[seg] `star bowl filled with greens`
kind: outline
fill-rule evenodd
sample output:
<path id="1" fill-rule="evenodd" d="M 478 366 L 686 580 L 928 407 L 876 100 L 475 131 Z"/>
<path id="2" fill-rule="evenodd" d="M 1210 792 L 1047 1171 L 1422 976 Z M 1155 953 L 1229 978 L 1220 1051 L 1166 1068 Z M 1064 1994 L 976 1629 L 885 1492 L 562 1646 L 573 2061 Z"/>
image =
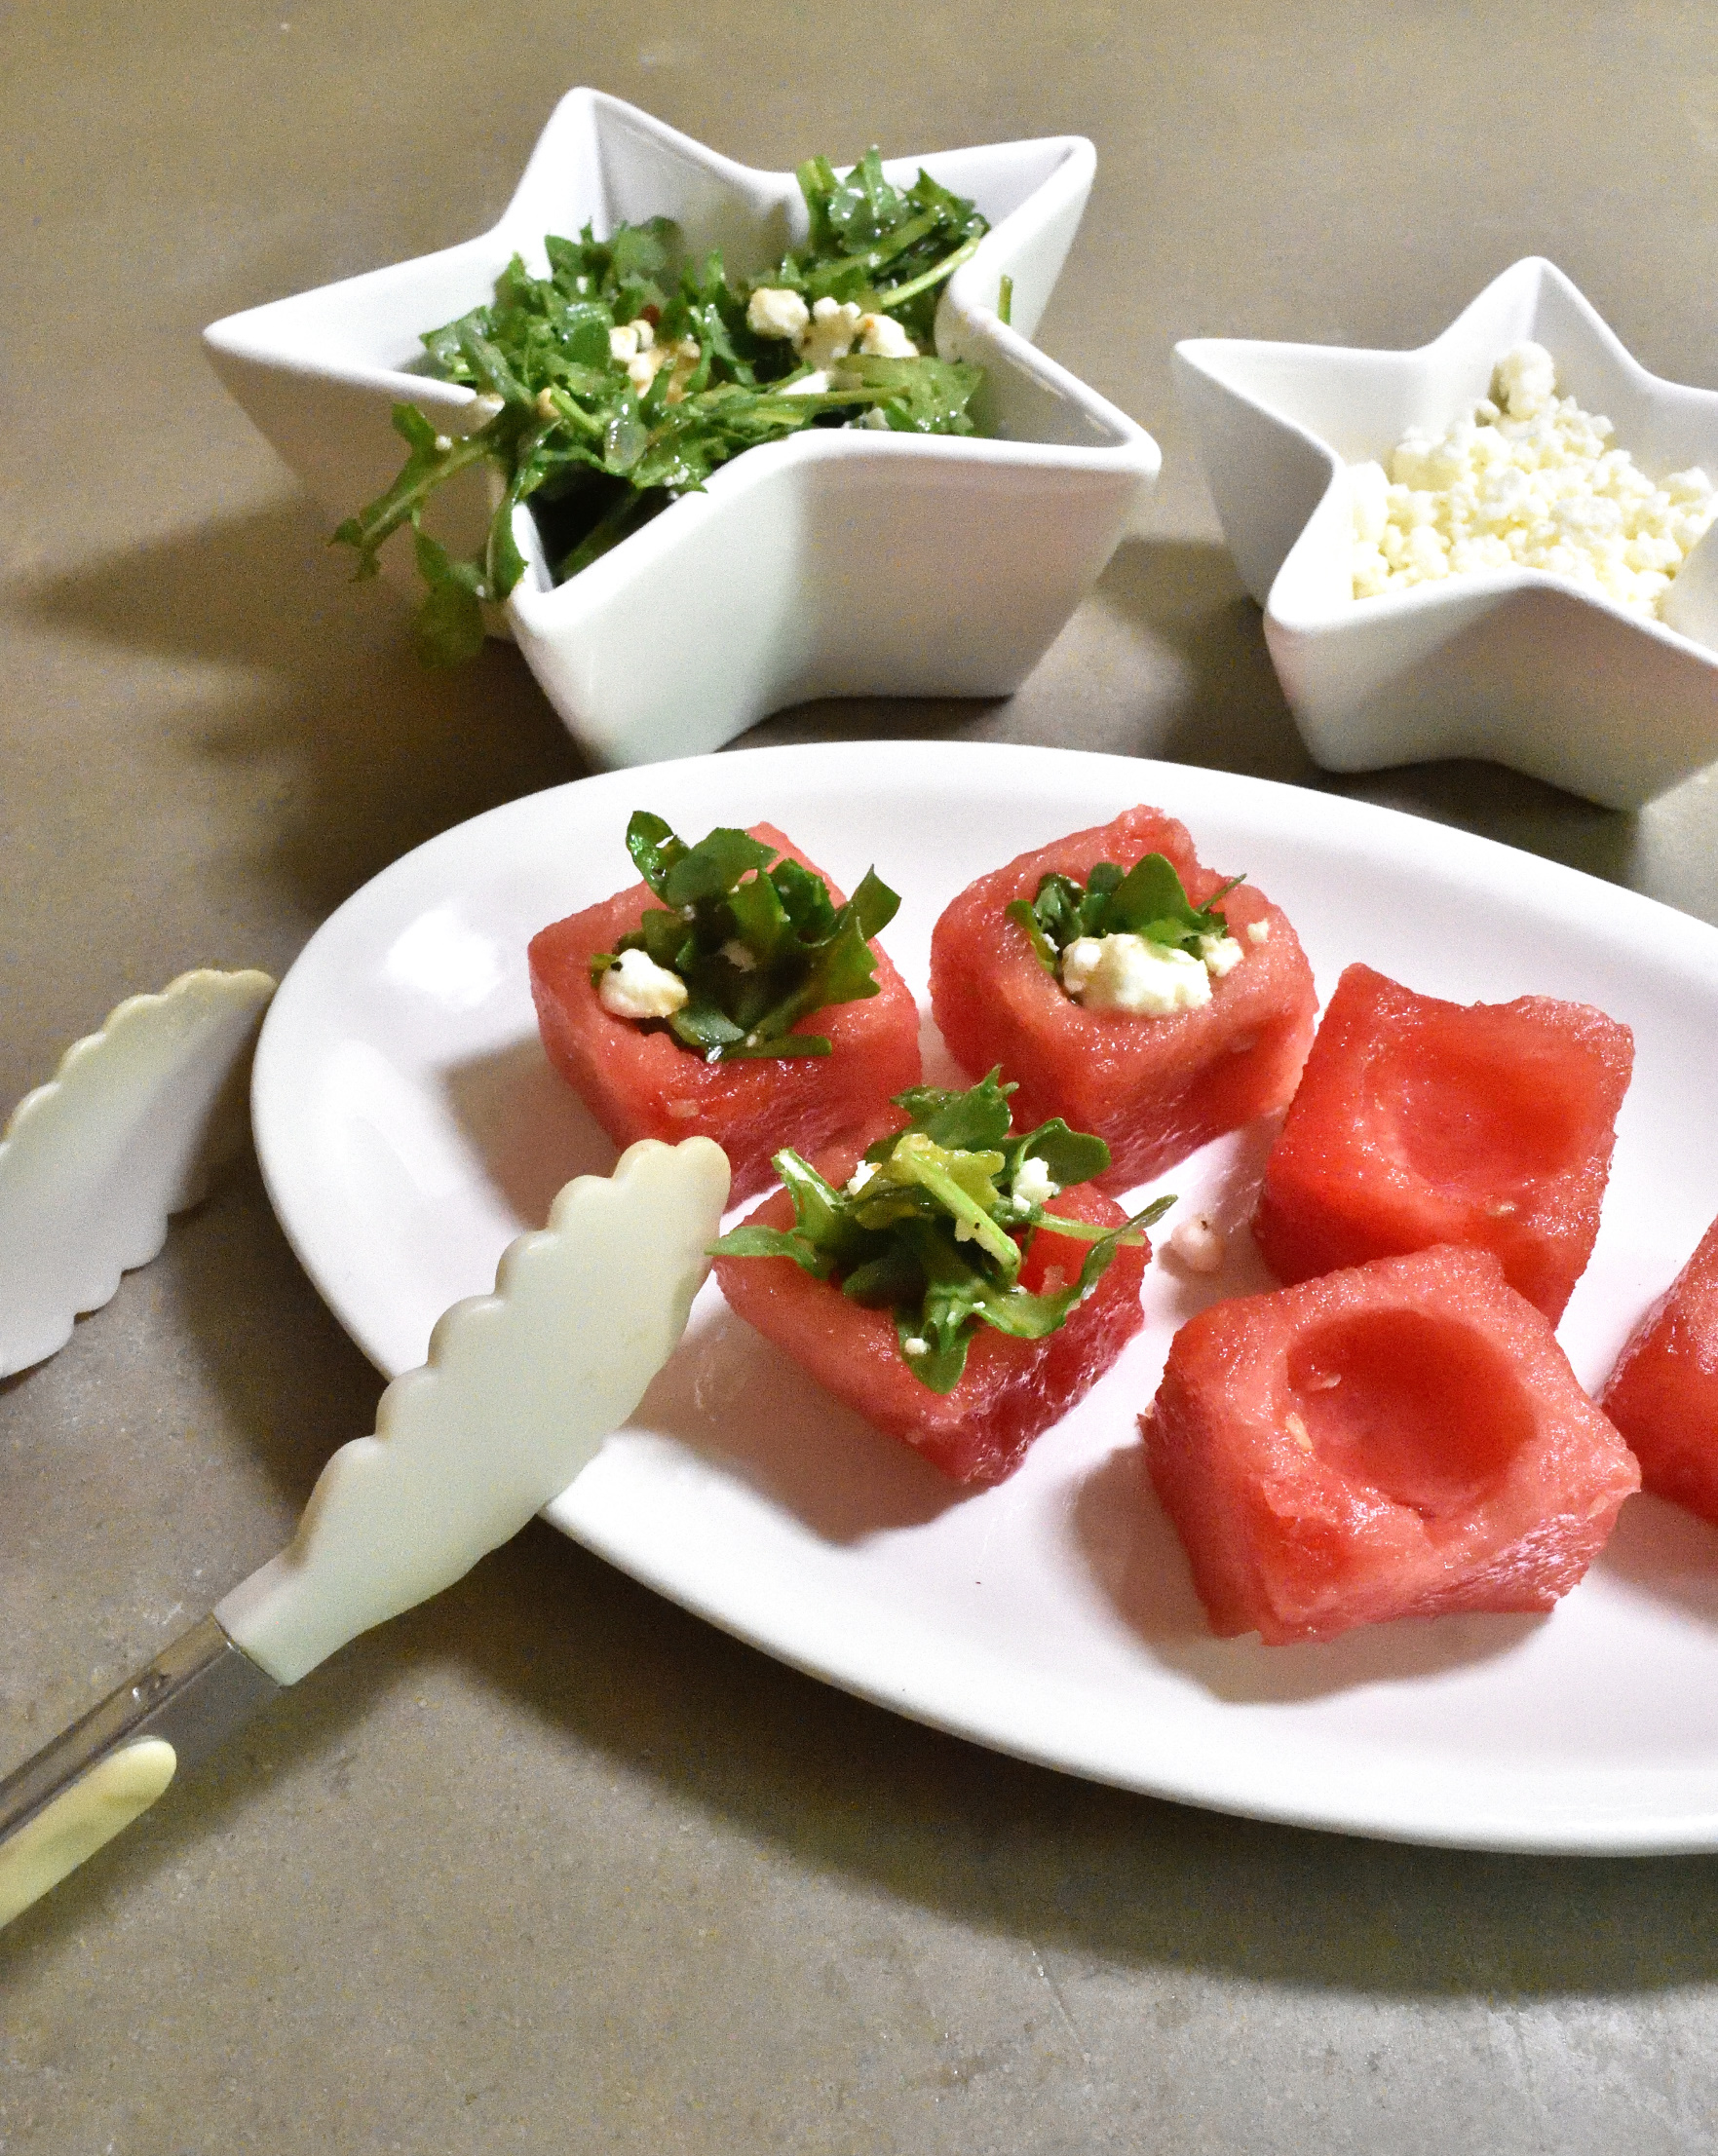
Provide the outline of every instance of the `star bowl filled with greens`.
<path id="1" fill-rule="evenodd" d="M 562 718 L 594 762 L 615 766 L 709 749 L 782 703 L 832 694 L 1005 695 L 1020 683 L 1102 568 L 1159 465 L 1151 437 L 1029 343 L 1076 228 L 1094 168 L 1090 144 L 1071 136 L 888 161 L 858 144 L 844 168 L 816 153 L 782 174 L 741 167 L 611 97 L 583 89 L 558 105 L 507 212 L 493 231 L 463 246 L 228 318 L 205 333 L 216 371 L 325 507 L 357 570 L 415 586 L 419 650 L 435 662 L 470 656 L 488 633 L 512 633 Z"/>

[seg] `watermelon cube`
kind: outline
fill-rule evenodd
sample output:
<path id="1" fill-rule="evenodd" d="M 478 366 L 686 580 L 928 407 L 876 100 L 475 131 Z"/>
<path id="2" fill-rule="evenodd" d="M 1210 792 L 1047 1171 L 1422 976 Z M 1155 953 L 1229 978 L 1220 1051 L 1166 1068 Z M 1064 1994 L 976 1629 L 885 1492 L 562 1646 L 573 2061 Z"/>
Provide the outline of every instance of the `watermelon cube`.
<path id="1" fill-rule="evenodd" d="M 975 1077 L 997 1065 L 1019 1087 L 1012 1105 L 1019 1129 L 1055 1116 L 1107 1140 L 1113 1157 L 1102 1187 L 1117 1191 L 1154 1177 L 1208 1141 L 1284 1105 L 1292 1095 L 1314 1030 L 1317 1003 L 1311 970 L 1288 920 L 1257 889 L 1243 882 L 1221 899 L 1219 910 L 1244 954 L 1202 1007 L 1154 1016 L 1088 1008 L 1072 1000 L 1040 961 L 1025 930 L 1006 914 L 1011 901 L 1035 898 L 1043 877 L 1057 872 L 1084 884 L 1099 861 L 1129 869 L 1148 853 L 1161 853 L 1172 863 L 1193 905 L 1203 907 L 1226 880 L 1199 863 L 1186 827 L 1153 808 L 1137 806 L 1102 827 L 1074 833 L 1017 858 L 968 887 L 942 914 L 933 935 L 931 977 L 933 1010 L 947 1045 L 961 1066 Z"/>
<path id="2" fill-rule="evenodd" d="M 861 1145 L 897 1121 L 889 1098 L 920 1079 L 919 1019 L 914 998 L 881 946 L 874 942 L 876 996 L 820 1008 L 791 1029 L 829 1040 L 829 1055 L 708 1062 L 666 1030 L 654 1030 L 605 1010 L 590 978 L 590 961 L 637 927 L 645 909 L 658 903 L 647 885 L 640 883 L 544 929 L 530 942 L 528 969 L 546 1053 L 620 1148 L 646 1137 L 672 1143 L 699 1133 L 720 1143 L 730 1159 L 735 1200 L 753 1194 L 775 1180 L 770 1155 L 786 1145 L 805 1153 L 859 1134 Z M 817 874 L 822 874 L 777 828 L 760 822 L 748 834 Z M 841 906 L 845 895 L 825 877 L 833 904 Z"/>
<path id="3" fill-rule="evenodd" d="M 1417 993 L 1359 964 L 1346 968 L 1327 1006 L 1289 1115 L 1268 1160 L 1252 1229 L 1265 1261 L 1284 1282 L 1440 1243 L 1465 1243 L 1494 1251 L 1512 1285 L 1556 1322 L 1592 1252 L 1615 1139 L 1615 1121 L 1633 1067 L 1631 1031 L 1592 1007 L 1535 996 L 1501 1004 L 1463 1005 Z"/>
<path id="4" fill-rule="evenodd" d="M 1181 1538 L 1213 1631 L 1223 1637 L 1257 1631 L 1267 1644 L 1322 1640 L 1360 1624 L 1454 1611 L 1544 1611 L 1579 1580 L 1608 1536 L 1623 1498 L 1639 1486 L 1638 1467 L 1616 1430 L 1581 1388 L 1544 1314 L 1510 1287 L 1490 1252 L 1445 1246 L 1332 1273 L 1269 1294 L 1217 1303 L 1176 1334 L 1152 1412 L 1141 1419 L 1153 1483 Z"/>
<path id="5" fill-rule="evenodd" d="M 1718 1225 L 1715 1221 L 1675 1281 L 1643 1319 L 1605 1384 L 1599 1400 L 1639 1460 L 1644 1487 L 1718 1525 Z"/>
<path id="6" fill-rule="evenodd" d="M 1141 1325 L 1140 1285 L 1151 1248 L 1143 1235 L 1138 1245 L 1120 1245 L 1095 1286 L 1059 1328 L 1037 1342 L 1011 1337 L 980 1323 L 972 1341 L 964 1373 L 952 1391 L 940 1396 L 922 1383 L 902 1355 L 893 1311 L 853 1303 L 834 1282 L 817 1279 L 786 1257 L 716 1257 L 715 1275 L 731 1307 L 875 1427 L 907 1443 L 955 1482 L 981 1486 L 1001 1482 L 1018 1466 L 1033 1439 L 1067 1413 L 1112 1363 Z M 1039 1229 L 1022 1262 L 1018 1283 L 1030 1293 L 1054 1293 L 1077 1280 L 1089 1244 Z M 1080 1184 L 1050 1199 L 1048 1211 L 1108 1228 L 1121 1225 L 1126 1215 L 1089 1184 Z M 774 1192 L 746 1220 L 783 1229 L 793 1226 L 794 1209 L 786 1191 Z M 862 1149 L 855 1145 L 817 1163 L 828 1180 L 840 1186 L 851 1175 Z"/>

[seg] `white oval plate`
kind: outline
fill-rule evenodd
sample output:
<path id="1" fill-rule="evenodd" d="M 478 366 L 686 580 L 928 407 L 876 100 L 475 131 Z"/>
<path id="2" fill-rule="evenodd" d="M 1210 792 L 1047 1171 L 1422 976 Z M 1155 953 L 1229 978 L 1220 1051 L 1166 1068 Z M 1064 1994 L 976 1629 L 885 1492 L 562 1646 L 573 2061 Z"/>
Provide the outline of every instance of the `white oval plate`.
<path id="1" fill-rule="evenodd" d="M 1369 1628 L 1323 1645 L 1276 1648 L 1209 1637 L 1177 1543 L 1144 1478 L 1136 1430 L 1175 1327 L 1215 1293 L 1249 1292 L 1267 1279 L 1242 1232 L 1215 1289 L 1162 1259 L 1147 1271 L 1146 1326 L 1117 1366 L 998 1490 L 968 1496 L 831 1400 L 704 1290 L 687 1338 L 641 1409 L 546 1516 L 635 1577 L 787 1662 L 900 1712 L 1029 1759 L 1169 1798 L 1342 1831 L 1485 1848 L 1620 1853 L 1718 1848 L 1718 1533 L 1658 1499 L 1634 1498 L 1589 1577 L 1546 1618 L 1453 1617 Z M 422 1361 L 433 1320 L 453 1300 L 489 1289 L 499 1252 L 571 1173 L 610 1166 L 614 1150 L 542 1057 L 530 1003 L 524 947 L 537 928 L 630 881 L 622 833 L 633 808 L 650 807 L 686 834 L 769 817 L 849 889 L 872 862 L 904 900 L 885 942 L 922 996 L 933 922 L 966 882 L 1017 852 L 1146 800 L 1184 818 L 1210 866 L 1246 873 L 1291 915 L 1325 993 L 1355 958 L 1438 996 L 1497 1001 L 1531 992 L 1590 1001 L 1634 1026 L 1638 1050 L 1597 1251 L 1560 1330 L 1580 1377 L 1592 1384 L 1718 1209 L 1718 1121 L 1702 1110 L 1718 1018 L 1718 930 L 1623 889 L 1433 823 L 1321 794 L 1191 768 L 1026 747 L 869 742 L 744 752 L 595 777 L 506 806 L 431 842 L 376 877 L 315 935 L 278 994 L 256 1056 L 253 1107 L 258 1151 L 277 1212 L 309 1272 L 359 1344 L 391 1376 Z M 1217 1143 L 1164 1183 L 1237 1224 L 1245 1218 L 1267 1130 Z M 952 1074 L 927 1018 L 928 1075 Z"/>

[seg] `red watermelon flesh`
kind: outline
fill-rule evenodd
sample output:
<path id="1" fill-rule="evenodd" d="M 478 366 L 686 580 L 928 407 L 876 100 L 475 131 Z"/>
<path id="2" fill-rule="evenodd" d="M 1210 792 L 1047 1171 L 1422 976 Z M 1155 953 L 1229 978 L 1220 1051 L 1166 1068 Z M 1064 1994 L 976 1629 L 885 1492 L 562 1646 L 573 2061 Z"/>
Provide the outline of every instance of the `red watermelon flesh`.
<path id="1" fill-rule="evenodd" d="M 865 1308 L 842 1296 L 836 1284 L 816 1279 L 786 1258 L 716 1258 L 715 1275 L 732 1308 L 873 1426 L 907 1443 L 957 1483 L 986 1485 L 1002 1481 L 1019 1465 L 1032 1439 L 1063 1417 L 1107 1369 L 1141 1323 L 1140 1284 L 1151 1248 L 1143 1238 L 1139 1247 L 1120 1247 L 1087 1302 L 1077 1305 L 1061 1327 L 1037 1343 L 1012 1338 L 980 1323 L 973 1337 L 963 1377 L 949 1394 L 935 1394 L 914 1376 L 901 1351 L 892 1310 Z M 1077 1277 L 1088 1245 L 1040 1229 L 1025 1256 L 1018 1280 L 1029 1292 L 1054 1292 Z M 1108 1228 L 1122 1223 L 1123 1211 L 1088 1184 L 1059 1193 L 1048 1209 Z M 793 1206 L 786 1191 L 776 1191 L 747 1216 L 748 1222 L 783 1229 L 793 1226 Z M 862 1149 L 856 1146 L 818 1162 L 822 1173 L 839 1186 L 851 1175 Z"/>
<path id="2" fill-rule="evenodd" d="M 1310 967 L 1286 917 L 1254 887 L 1242 883 L 1219 906 L 1245 954 L 1203 1008 L 1159 1017 L 1087 1010 L 1068 997 L 1039 962 L 1023 930 L 1005 916 L 1010 901 L 1035 898 L 1042 877 L 1057 871 L 1084 883 L 1100 860 L 1128 869 L 1149 852 L 1169 859 L 1195 906 L 1205 904 L 1226 879 L 1200 864 L 1186 827 L 1155 809 L 1130 809 L 1103 827 L 1070 834 L 976 881 L 956 898 L 937 922 L 932 945 L 931 993 L 935 1019 L 954 1057 L 974 1077 L 997 1066 L 1019 1087 L 1012 1102 L 1016 1130 L 1055 1116 L 1107 1140 L 1114 1161 L 1102 1187 L 1121 1191 L 1155 1176 L 1216 1137 L 1284 1105 L 1292 1095 L 1313 1034 L 1317 1003 Z M 1266 941 L 1247 936 L 1254 924 L 1266 924 Z"/>
<path id="3" fill-rule="evenodd" d="M 1253 1230 L 1261 1251 L 1278 1277 L 1292 1283 L 1341 1267 L 1447 1242 L 1493 1250 L 1511 1284 L 1553 1319 L 1559 1318 L 1592 1251 L 1615 1140 L 1615 1121 L 1632 1072 L 1631 1031 L 1592 1007 L 1535 996 L 1501 1004 L 1464 1005 L 1419 994 L 1361 965 L 1347 967 L 1327 1006 L 1289 1115 L 1268 1160 Z"/>
<path id="4" fill-rule="evenodd" d="M 1544 1611 L 1578 1582 L 1609 1534 L 1623 1498 L 1640 1485 L 1637 1467 L 1615 1428 L 1581 1388 L 1545 1315 L 1510 1287 L 1489 1252 L 1445 1246 L 1324 1275 L 1295 1287 L 1213 1305 L 1177 1333 L 1152 1412 L 1142 1420 L 1153 1483 L 1182 1540 L 1214 1633 L 1227 1637 L 1256 1630 L 1267 1644 L 1327 1639 L 1359 1624 L 1456 1611 Z"/>
<path id="5" fill-rule="evenodd" d="M 675 1143 L 696 1133 L 711 1137 L 729 1154 L 736 1201 L 772 1183 L 771 1154 L 788 1145 L 806 1154 L 859 1133 L 862 1144 L 898 1121 L 889 1097 L 920 1081 L 919 1020 L 914 999 L 885 952 L 873 941 L 878 995 L 811 1012 L 792 1031 L 824 1036 L 831 1043 L 830 1055 L 708 1064 L 665 1030 L 649 1029 L 604 1010 L 590 977 L 589 961 L 636 927 L 645 909 L 660 902 L 643 882 L 542 930 L 529 944 L 530 976 L 543 1042 L 551 1060 L 620 1147 L 647 1137 Z M 781 831 L 761 822 L 748 835 L 821 875 Z M 845 895 L 825 877 L 834 905 Z"/>
<path id="6" fill-rule="evenodd" d="M 1601 1394 L 1601 1403 L 1640 1462 L 1644 1487 L 1718 1525 L 1718 1222 L 1714 1222 L 1670 1289 L 1652 1308 L 1623 1350 Z"/>

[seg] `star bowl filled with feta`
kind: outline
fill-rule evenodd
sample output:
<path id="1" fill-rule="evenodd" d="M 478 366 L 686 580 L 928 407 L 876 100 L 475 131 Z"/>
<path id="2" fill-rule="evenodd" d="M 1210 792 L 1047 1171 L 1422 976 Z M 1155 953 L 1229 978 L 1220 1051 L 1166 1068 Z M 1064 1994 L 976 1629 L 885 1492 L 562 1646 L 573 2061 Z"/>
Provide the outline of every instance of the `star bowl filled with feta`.
<path id="1" fill-rule="evenodd" d="M 1703 538 L 1718 512 L 1718 392 L 1663 382 L 1636 362 L 1575 286 L 1549 262 L 1529 258 L 1504 273 L 1432 344 L 1406 352 L 1197 339 L 1176 347 L 1177 391 L 1197 433 L 1229 547 L 1264 615 L 1267 644 L 1308 749 L 1325 769 L 1353 772 L 1446 756 L 1495 760 L 1616 809 L 1638 808 L 1718 759 L 1718 561 Z"/>

